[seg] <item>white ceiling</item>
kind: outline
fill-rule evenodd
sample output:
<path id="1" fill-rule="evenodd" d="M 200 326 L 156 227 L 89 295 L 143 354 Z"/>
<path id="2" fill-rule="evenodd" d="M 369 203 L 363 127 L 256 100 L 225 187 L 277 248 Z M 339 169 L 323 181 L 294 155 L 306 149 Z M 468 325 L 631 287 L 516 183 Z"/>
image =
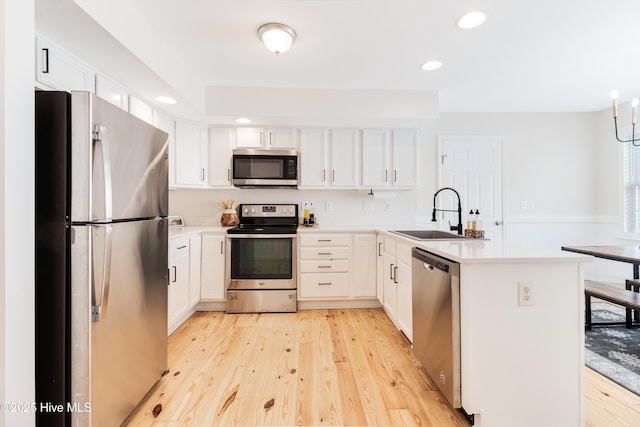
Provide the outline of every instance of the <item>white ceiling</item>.
<path id="1" fill-rule="evenodd" d="M 174 94 L 204 113 L 206 109 L 205 89 L 210 86 L 374 90 L 436 90 L 439 94 L 439 111 L 446 112 L 572 112 L 595 111 L 610 107 L 609 92 L 616 87 L 623 103 L 640 94 L 640 0 L 235 0 L 112 0 L 108 2 L 73 0 L 124 46 Z M 257 27 L 268 22 L 281 22 L 293 27 L 299 36 L 290 51 L 277 56 L 266 50 L 257 37 Z M 52 5 L 61 14 L 60 2 L 69 4 L 72 0 L 36 0 L 36 27 L 54 31 Z M 485 25 L 473 30 L 461 30 L 454 25 L 459 17 L 472 10 L 481 10 L 488 16 Z M 432 59 L 443 61 L 443 68 L 434 72 L 421 71 L 421 64 Z M 68 39 L 77 45 L 86 44 L 88 39 L 77 34 Z M 71 32 L 67 26 L 59 24 L 56 31 Z"/>

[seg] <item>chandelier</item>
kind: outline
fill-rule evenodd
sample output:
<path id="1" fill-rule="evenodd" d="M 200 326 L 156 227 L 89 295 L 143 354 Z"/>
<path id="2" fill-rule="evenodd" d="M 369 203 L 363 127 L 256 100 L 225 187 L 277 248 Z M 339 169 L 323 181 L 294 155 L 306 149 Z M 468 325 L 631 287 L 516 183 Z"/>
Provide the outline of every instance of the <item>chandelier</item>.
<path id="1" fill-rule="evenodd" d="M 637 116 L 637 109 L 639 102 L 637 98 L 634 98 L 631 104 L 632 108 L 632 112 L 631 117 L 632 126 L 631 139 L 621 140 L 618 133 L 617 118 L 618 113 L 617 104 L 618 91 L 614 90 L 611 93 L 611 97 L 613 100 L 613 116 L 615 129 L 616 139 L 620 142 L 631 142 L 635 146 L 640 146 L 640 139 L 635 139 L 635 127 Z"/>

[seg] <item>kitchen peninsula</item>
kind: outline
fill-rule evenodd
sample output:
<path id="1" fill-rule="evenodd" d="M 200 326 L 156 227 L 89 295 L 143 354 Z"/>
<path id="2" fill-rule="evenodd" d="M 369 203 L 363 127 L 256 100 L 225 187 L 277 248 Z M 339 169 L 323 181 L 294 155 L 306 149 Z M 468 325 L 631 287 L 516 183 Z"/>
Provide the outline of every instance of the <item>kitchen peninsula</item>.
<path id="1" fill-rule="evenodd" d="M 461 401 L 466 413 L 475 415 L 475 426 L 535 426 L 584 425 L 584 292 L 582 263 L 592 261 L 589 256 L 495 240 L 418 241 L 391 233 L 384 229 L 376 229 L 378 269 L 384 283 L 389 271 L 389 247 L 395 255 L 390 262 L 401 271 L 407 262 L 410 247 L 417 247 L 460 264 Z M 385 288 L 381 302 L 396 325 L 403 330 L 402 317 L 412 304 L 402 302 L 403 295 L 411 295 L 401 288 L 412 283 L 400 277 Z M 518 296 L 523 284 L 530 289 L 530 304 L 525 306 Z M 395 285 L 395 313 L 389 310 L 388 296 Z M 315 228 L 301 230 L 299 235 L 337 231 Z M 405 334 L 411 339 L 412 328 L 409 324 Z"/>

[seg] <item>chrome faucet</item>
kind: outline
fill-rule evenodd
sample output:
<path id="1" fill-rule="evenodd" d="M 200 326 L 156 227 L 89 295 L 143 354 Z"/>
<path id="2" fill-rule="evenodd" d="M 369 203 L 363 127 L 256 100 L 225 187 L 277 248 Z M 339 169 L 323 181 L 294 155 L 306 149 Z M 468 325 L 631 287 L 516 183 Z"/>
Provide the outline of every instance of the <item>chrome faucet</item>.
<path id="1" fill-rule="evenodd" d="M 457 231 L 458 235 L 463 235 L 462 214 L 461 201 L 459 193 L 454 189 L 449 187 L 445 187 L 440 189 L 434 194 L 433 203 L 432 222 L 437 222 L 436 215 L 436 211 L 456 212 L 456 210 L 442 209 L 436 209 L 436 198 L 438 194 L 444 190 L 449 190 L 453 191 L 456 195 L 458 200 L 458 206 L 457 210 L 458 216 L 458 226 L 452 226 L 449 220 L 450 231 Z"/>

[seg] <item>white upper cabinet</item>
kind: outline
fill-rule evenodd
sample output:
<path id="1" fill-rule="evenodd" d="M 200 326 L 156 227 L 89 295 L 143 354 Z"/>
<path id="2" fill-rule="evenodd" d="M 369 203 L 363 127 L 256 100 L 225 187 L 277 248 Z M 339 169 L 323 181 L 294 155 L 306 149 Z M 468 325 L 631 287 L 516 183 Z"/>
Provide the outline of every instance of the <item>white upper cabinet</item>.
<path id="1" fill-rule="evenodd" d="M 175 121 L 175 181 L 176 187 L 206 188 L 208 176 L 208 130 L 207 125 L 201 123 L 182 120 Z"/>
<path id="2" fill-rule="evenodd" d="M 263 148 L 286 149 L 297 149 L 296 129 L 288 128 L 275 129 L 253 128 L 236 128 L 236 147 L 241 148 Z"/>
<path id="3" fill-rule="evenodd" d="M 389 131 L 382 129 L 364 129 L 362 136 L 362 185 L 366 187 L 377 188 L 389 186 L 389 170 L 390 166 L 389 157 Z"/>
<path id="4" fill-rule="evenodd" d="M 300 178 L 299 187 L 314 188 L 322 188 L 327 186 L 327 156 L 328 146 L 327 141 L 328 135 L 328 131 L 324 129 L 302 129 L 300 132 L 300 145 L 299 162 Z"/>
<path id="5" fill-rule="evenodd" d="M 129 112 L 133 115 L 149 123 L 153 124 L 153 110 L 150 106 L 139 99 L 133 96 L 129 96 Z"/>
<path id="6" fill-rule="evenodd" d="M 126 111 L 128 111 L 129 105 L 129 96 L 128 91 L 117 83 L 102 75 L 98 74 L 96 77 L 96 95 Z"/>
<path id="7" fill-rule="evenodd" d="M 356 188 L 358 185 L 358 149 L 360 141 L 360 131 L 356 129 L 340 129 L 338 130 L 331 130 L 330 135 L 330 172 L 328 179 L 331 187 L 350 188 Z"/>
<path id="8" fill-rule="evenodd" d="M 368 129 L 363 131 L 362 144 L 362 186 L 369 188 L 416 188 L 418 184 L 417 174 L 418 156 L 418 130 L 389 130 Z"/>
<path id="9" fill-rule="evenodd" d="M 302 129 L 300 139 L 300 167 L 301 173 L 300 188 L 358 188 L 358 150 L 360 139 L 360 131 L 356 129 L 335 129 L 331 130 L 317 129 Z"/>
<path id="10" fill-rule="evenodd" d="M 232 187 L 231 170 L 231 163 L 233 144 L 233 137 L 235 132 L 235 128 L 223 128 L 211 127 L 209 130 L 208 165 L 208 186 L 212 188 L 228 188 Z"/>
<path id="11" fill-rule="evenodd" d="M 48 40 L 41 36 L 36 36 L 36 81 L 38 86 L 44 89 L 48 89 L 70 91 L 74 90 L 95 92 L 95 70 L 80 60 L 69 53 L 58 45 Z"/>
<path id="12" fill-rule="evenodd" d="M 393 130 L 391 139 L 392 145 L 392 163 L 393 175 L 392 186 L 398 188 L 416 188 L 418 185 L 418 144 L 419 134 L 417 130 Z"/>

